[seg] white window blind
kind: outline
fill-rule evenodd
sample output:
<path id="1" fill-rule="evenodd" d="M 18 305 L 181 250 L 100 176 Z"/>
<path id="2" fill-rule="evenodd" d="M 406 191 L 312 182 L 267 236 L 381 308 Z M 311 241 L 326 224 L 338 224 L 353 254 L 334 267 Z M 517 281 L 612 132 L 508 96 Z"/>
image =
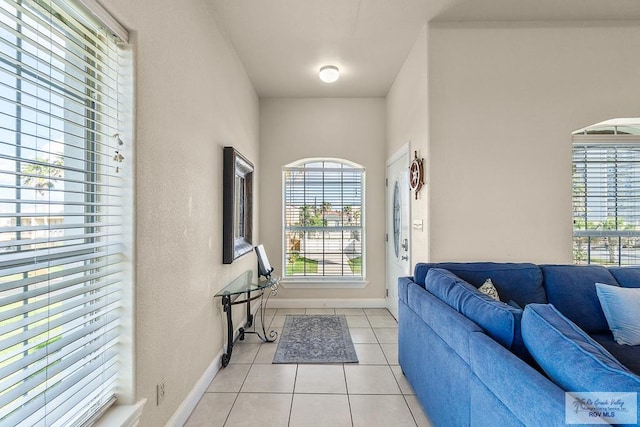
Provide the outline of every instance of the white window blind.
<path id="1" fill-rule="evenodd" d="M 575 135 L 573 146 L 573 250 L 575 263 L 589 263 L 613 265 L 631 265 L 640 264 L 640 138 L 628 135 Z"/>
<path id="2" fill-rule="evenodd" d="M 283 213 L 284 217 L 284 277 L 308 278 L 355 279 L 364 278 L 364 168 L 343 160 L 305 160 L 289 165 L 283 169 L 284 201 Z"/>
<path id="3" fill-rule="evenodd" d="M 66 0 L 0 0 L 0 426 L 72 426 L 84 424 L 114 401 L 118 382 L 118 350 L 123 272 L 122 220 L 124 175 L 128 168 L 124 157 L 125 149 L 118 135 L 118 46 L 113 37 L 84 18 L 89 15 Z"/>

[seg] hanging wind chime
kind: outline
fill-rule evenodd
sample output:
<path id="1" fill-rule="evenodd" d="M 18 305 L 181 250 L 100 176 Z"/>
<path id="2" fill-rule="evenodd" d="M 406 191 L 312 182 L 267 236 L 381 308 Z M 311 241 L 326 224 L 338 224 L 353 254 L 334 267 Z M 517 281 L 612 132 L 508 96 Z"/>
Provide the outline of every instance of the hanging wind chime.
<path id="1" fill-rule="evenodd" d="M 120 150 L 116 150 L 114 155 L 113 160 L 118 163 L 122 163 L 124 159 L 124 157 Z M 124 143 L 121 139 L 119 134 L 117 133 L 113 135 L 115 139 L 116 137 L 118 146 L 122 146 L 125 144 Z M 120 167 L 116 165 L 116 173 L 120 173 Z"/>

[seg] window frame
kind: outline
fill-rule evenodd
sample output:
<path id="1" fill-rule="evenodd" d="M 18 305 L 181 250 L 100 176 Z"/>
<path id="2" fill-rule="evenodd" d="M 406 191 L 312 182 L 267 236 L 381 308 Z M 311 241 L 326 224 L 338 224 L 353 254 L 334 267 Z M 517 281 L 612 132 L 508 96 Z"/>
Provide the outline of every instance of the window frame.
<path id="1" fill-rule="evenodd" d="M 109 96 L 117 93 L 116 109 L 108 111 L 97 105 L 101 96 L 105 96 L 105 92 L 101 92 L 97 97 L 91 93 L 94 82 L 102 79 L 91 72 L 96 66 L 89 54 L 91 42 L 85 38 L 82 50 L 76 44 L 73 49 L 84 54 L 76 58 L 87 76 L 78 80 L 79 84 L 84 85 L 84 97 L 69 92 L 67 80 L 72 72 L 67 71 L 67 66 L 62 67 L 63 83 L 59 84 L 54 81 L 57 77 L 51 72 L 46 80 L 39 76 L 38 84 L 45 92 L 49 87 L 52 94 L 56 90 L 56 96 L 61 96 L 65 99 L 59 107 L 50 97 L 50 111 L 53 106 L 62 108 L 65 112 L 63 116 L 48 113 L 56 120 L 67 119 L 66 113 L 74 113 L 67 105 L 68 100 L 79 98 L 84 106 L 82 114 L 76 112 L 81 119 L 77 123 L 69 119 L 70 126 L 78 125 L 80 129 L 84 129 L 84 136 L 67 133 L 66 123 L 62 131 L 64 135 L 84 140 L 84 146 L 74 146 L 65 139 L 60 142 L 64 146 L 72 146 L 85 156 L 84 158 L 74 157 L 65 150 L 59 155 L 71 160 L 69 165 L 60 163 L 60 168 L 84 174 L 84 179 L 60 176 L 60 180 L 72 182 L 83 185 L 85 191 L 75 193 L 84 196 L 83 202 L 74 201 L 70 204 L 83 209 L 83 213 L 74 215 L 84 217 L 84 224 L 71 224 L 61 227 L 85 230 L 79 234 L 73 234 L 74 240 L 83 241 L 84 245 L 97 244 L 101 237 L 96 233 L 97 229 L 95 218 L 114 215 L 113 209 L 122 209 L 121 220 L 116 227 L 122 231 L 116 232 L 121 238 L 118 244 L 119 248 L 116 255 L 119 259 L 118 280 L 122 283 L 118 290 L 121 294 L 117 309 L 119 321 L 118 329 L 120 338 L 115 348 L 118 355 L 117 383 L 112 400 L 99 409 L 95 406 L 88 412 L 89 416 L 84 422 L 89 423 L 95 422 L 99 419 L 120 420 L 134 422 L 139 418 L 144 401 L 132 406 L 134 397 L 133 390 L 134 385 L 133 368 L 134 349 L 133 342 L 133 313 L 134 309 L 133 274 L 134 244 L 133 194 L 134 188 L 132 168 L 133 163 L 133 127 L 132 104 L 133 98 L 132 47 L 126 43 L 129 35 L 106 10 L 93 0 L 55 0 L 55 7 L 59 7 L 60 13 L 46 15 L 51 19 L 63 21 L 65 25 L 81 25 L 84 32 L 93 32 L 93 38 L 104 40 L 109 39 L 115 42 L 112 52 L 117 52 L 117 59 L 115 92 L 109 92 Z M 60 203 L 53 200 L 30 200 L 21 195 L 22 190 L 27 188 L 27 193 L 34 192 L 38 187 L 31 189 L 21 182 L 25 172 L 22 166 L 26 163 L 47 168 L 51 166 L 50 162 L 21 155 L 21 139 L 23 132 L 19 124 L 15 127 L 16 198 L 14 202 L 18 218 L 23 204 L 62 204 L 66 206 L 62 212 L 63 218 L 69 215 L 67 195 Z M 112 147 L 97 149 L 98 145 L 106 146 L 104 139 L 126 141 L 124 146 L 113 145 L 127 162 L 120 163 L 122 182 L 120 187 L 122 202 L 118 208 L 114 208 L 111 201 L 104 201 L 114 196 L 110 191 L 99 197 L 97 186 L 112 186 L 113 182 L 108 182 L 103 178 L 114 171 L 105 172 L 104 159 L 101 166 L 96 156 L 109 157 L 113 155 Z M 87 278 L 81 283 L 98 286 L 98 272 L 112 262 L 105 259 L 115 255 L 100 248 L 91 254 L 88 248 L 73 252 L 74 256 L 92 257 L 99 261 L 94 264 L 87 260 L 84 264 L 91 267 L 82 278 Z M 68 47 L 74 40 L 72 35 L 64 37 L 63 44 L 54 44 L 54 49 L 60 49 L 63 60 L 71 51 Z M 56 255 L 54 250 L 43 261 L 48 263 L 57 260 L 61 263 L 68 263 L 69 252 Z M 15 121 L 20 124 L 24 119 L 20 113 L 22 106 L 21 95 L 16 95 L 16 106 Z M 20 243 L 22 230 L 19 218 L 16 222 L 15 240 L 22 246 L 26 243 Z M 97 121 L 97 115 L 108 115 L 116 110 L 117 119 L 111 118 L 109 122 Z M 31 1 L 6 1 L 10 5 L 28 9 L 25 5 Z M 20 55 L 16 54 L 16 69 L 23 69 L 23 63 L 20 59 Z M 21 83 L 16 83 L 10 90 L 22 92 Z M 21 72 L 15 71 L 17 82 L 22 82 L 24 78 Z M 52 211 L 40 215 L 49 223 Z M 74 167 L 74 162 L 90 166 L 85 169 Z M 118 134 L 113 135 L 105 129 L 117 128 Z M 89 301 L 85 306 L 99 311 L 99 304 L 94 308 Z M 109 135 L 98 139 L 94 136 L 99 132 Z M 87 297 L 93 293 L 90 286 L 84 293 Z M 25 38 L 18 23 L 17 31 L 22 35 L 17 40 Z M 43 243 L 51 243 L 55 239 L 48 237 Z M 84 320 L 84 328 L 94 320 Z M 58 408 L 46 408 L 45 413 L 56 410 Z M 7 59 L 5 67 L 14 67 Z M 33 216 L 38 216 L 37 208 L 34 208 Z M 63 270 L 58 276 L 66 278 Z M 113 403 L 118 403 L 118 410 L 114 409 Z M 20 19 L 20 12 L 16 12 L 16 19 Z M 111 243 L 102 243 L 100 247 L 105 247 Z M 16 46 L 21 49 L 21 42 L 16 42 Z M 57 332 L 62 338 L 65 331 Z M 100 224 L 100 228 L 113 226 Z M 64 194 L 64 185 L 62 190 L 55 190 Z M 38 52 L 38 63 L 42 60 Z M 107 241 L 108 237 L 102 237 L 102 241 Z M 76 63 L 69 62 L 69 68 Z M 84 120 L 84 128 L 79 124 Z M 36 177 L 42 175 L 31 172 Z M 71 238 L 63 236 L 59 240 Z M 76 267 L 69 270 L 81 270 Z M 53 180 L 49 174 L 48 181 Z M 41 12 L 33 12 L 34 16 Z M 11 264 L 5 260 L 3 264 Z M 54 291 L 48 290 L 47 295 Z M 109 86 L 112 91 L 115 86 Z M 65 387 L 65 391 L 72 387 Z M 111 232 L 102 233 L 107 235 Z"/>
<path id="2" fill-rule="evenodd" d="M 364 287 L 369 283 L 366 279 L 366 182 L 366 170 L 364 166 L 343 158 L 320 157 L 316 158 L 303 158 L 285 165 L 282 169 L 282 272 L 282 282 L 284 287 L 293 288 L 353 288 Z M 360 171 L 360 227 L 350 226 L 331 227 L 327 226 L 293 226 L 297 229 L 306 228 L 302 231 L 318 232 L 347 231 L 355 231 L 359 232 L 361 244 L 361 275 L 287 275 L 287 232 L 291 227 L 287 227 L 287 172 L 298 169 L 305 169 L 305 165 L 319 162 L 335 164 L 339 164 L 348 171 Z M 330 170 L 336 168 L 308 168 L 308 170 Z"/>
<path id="3" fill-rule="evenodd" d="M 596 149 L 616 148 L 625 149 L 633 148 L 640 150 L 640 135 L 618 134 L 616 126 L 610 126 L 614 130 L 601 131 L 598 127 L 588 128 L 575 132 L 572 137 L 572 260 L 574 264 L 589 264 L 619 266 L 628 265 L 637 265 L 638 263 L 624 262 L 622 239 L 634 238 L 640 240 L 640 227 L 636 225 L 634 230 L 628 228 L 618 229 L 618 224 L 624 223 L 625 216 L 620 213 L 618 200 L 621 192 L 616 190 L 615 194 L 607 194 L 606 198 L 611 198 L 616 200 L 612 205 L 600 206 L 600 209 L 613 210 L 614 215 L 607 215 L 606 219 L 600 221 L 602 225 L 589 228 L 589 224 L 599 224 L 594 222 L 595 215 L 589 215 L 587 211 L 590 205 L 588 201 L 589 195 L 586 188 L 583 195 L 576 195 L 576 186 L 577 164 L 583 165 L 586 161 L 576 161 L 576 150 L 579 149 L 586 153 L 589 147 Z M 605 249 L 611 251 L 610 245 L 614 247 L 616 253 L 610 256 L 608 263 L 592 256 L 594 239 L 605 239 Z M 616 169 L 606 173 L 615 177 L 617 189 L 619 160 L 605 163 Z M 609 218 L 613 218 L 616 229 L 608 229 L 606 223 Z M 582 216 L 584 220 L 584 227 L 578 226 L 577 220 Z M 640 163 L 640 153 L 638 153 L 634 161 Z M 584 182 L 589 178 L 578 178 L 579 183 Z M 575 215 L 581 211 L 577 209 L 584 209 L 584 215 Z M 634 252 L 628 252 L 625 256 L 636 256 Z M 635 186 L 635 190 L 640 190 L 640 184 Z M 577 204 L 581 198 L 583 206 Z M 614 239 L 613 244 L 609 243 L 609 239 Z M 612 262 L 611 257 L 612 256 L 617 259 Z M 639 194 L 633 196 L 640 198 Z M 583 176 L 587 173 L 586 168 Z M 585 250 L 581 248 L 586 245 Z M 604 200 L 603 196 L 599 197 Z"/>

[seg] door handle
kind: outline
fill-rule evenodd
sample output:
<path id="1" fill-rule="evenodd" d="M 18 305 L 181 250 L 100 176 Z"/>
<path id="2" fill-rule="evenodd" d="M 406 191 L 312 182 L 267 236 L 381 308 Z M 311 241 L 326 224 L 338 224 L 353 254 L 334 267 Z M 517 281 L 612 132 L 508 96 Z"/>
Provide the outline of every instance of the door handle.
<path id="1" fill-rule="evenodd" d="M 409 247 L 408 249 L 408 239 L 404 238 L 406 239 L 403 239 L 401 246 L 404 251 L 408 251 Z"/>

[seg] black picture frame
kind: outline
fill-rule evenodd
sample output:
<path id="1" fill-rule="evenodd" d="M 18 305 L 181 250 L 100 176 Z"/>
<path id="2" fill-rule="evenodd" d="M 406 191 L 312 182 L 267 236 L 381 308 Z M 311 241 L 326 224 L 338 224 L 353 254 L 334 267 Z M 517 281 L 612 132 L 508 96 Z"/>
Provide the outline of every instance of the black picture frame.
<path id="1" fill-rule="evenodd" d="M 224 148 L 223 179 L 223 264 L 230 264 L 236 259 L 253 250 L 252 240 L 253 204 L 253 175 L 254 165 L 232 147 L 228 146 Z"/>

